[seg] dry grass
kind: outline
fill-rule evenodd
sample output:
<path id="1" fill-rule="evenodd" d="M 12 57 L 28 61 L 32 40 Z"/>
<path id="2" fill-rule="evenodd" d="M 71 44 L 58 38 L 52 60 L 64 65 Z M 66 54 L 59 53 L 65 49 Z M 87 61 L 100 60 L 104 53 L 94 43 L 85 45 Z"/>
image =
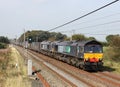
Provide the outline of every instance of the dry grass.
<path id="1" fill-rule="evenodd" d="M 0 87 L 3 87 L 5 81 L 6 71 L 9 60 L 9 54 L 10 50 L 8 49 L 0 49 Z"/>
<path id="2" fill-rule="evenodd" d="M 7 68 L 7 72 L 6 70 L 7 74 L 6 80 L 4 86 L 5 87 L 31 87 L 31 84 L 28 78 L 27 77 L 27 68 L 25 64 L 24 65 L 24 60 L 23 59 L 15 48 L 11 47 L 11 51 L 10 60 L 8 64 L 9 66 Z M 17 63 L 18 66 L 16 66 Z"/>

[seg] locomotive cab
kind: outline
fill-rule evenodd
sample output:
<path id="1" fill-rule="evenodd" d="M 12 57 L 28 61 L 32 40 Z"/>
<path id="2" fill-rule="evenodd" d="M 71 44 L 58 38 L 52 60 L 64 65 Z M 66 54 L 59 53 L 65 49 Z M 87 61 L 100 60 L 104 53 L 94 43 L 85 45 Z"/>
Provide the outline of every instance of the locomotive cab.
<path id="1" fill-rule="evenodd" d="M 98 68 L 102 67 L 103 63 L 102 61 L 103 59 L 103 48 L 101 44 L 101 43 L 98 42 L 94 40 L 92 41 L 91 41 L 85 44 L 84 47 L 84 61 L 85 65 L 89 67 L 90 65 L 92 69 L 93 68 L 95 67 Z"/>
<path id="2" fill-rule="evenodd" d="M 92 71 L 95 67 L 95 71 L 96 70 L 102 67 L 103 63 L 102 61 L 103 59 L 103 49 L 102 44 L 97 41 L 93 40 L 89 41 L 85 41 L 78 43 L 77 50 L 77 54 L 78 58 L 85 60 L 84 61 L 84 67 L 86 68 L 90 68 L 90 71 L 92 67 Z"/>

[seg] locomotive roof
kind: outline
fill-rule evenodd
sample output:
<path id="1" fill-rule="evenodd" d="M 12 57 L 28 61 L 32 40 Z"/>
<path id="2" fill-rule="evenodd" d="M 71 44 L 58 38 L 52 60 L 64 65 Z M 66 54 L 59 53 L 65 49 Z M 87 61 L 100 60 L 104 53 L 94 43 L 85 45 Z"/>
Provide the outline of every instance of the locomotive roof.
<path id="1" fill-rule="evenodd" d="M 73 42 L 69 41 L 60 41 L 62 42 L 57 42 L 56 45 L 69 45 Z"/>
<path id="2" fill-rule="evenodd" d="M 48 44 L 61 45 L 61 46 L 64 45 L 62 46 L 67 45 L 76 46 L 76 45 L 80 46 L 84 46 L 90 44 L 94 44 L 103 45 L 101 43 L 95 40 L 89 40 L 85 41 L 53 41 L 55 42 L 48 41 L 44 41 L 40 43 L 43 44 Z"/>
<path id="3" fill-rule="evenodd" d="M 50 44 L 52 42 L 50 41 L 45 41 L 41 42 L 41 44 Z"/>
<path id="4" fill-rule="evenodd" d="M 78 42 L 78 46 L 84 46 L 90 44 L 94 44 L 103 45 L 101 43 L 95 40 L 90 40 L 86 41 L 80 41 Z"/>
<path id="5" fill-rule="evenodd" d="M 85 41 L 75 41 L 70 45 L 74 46 L 78 45 L 79 46 L 84 46 L 88 44 L 96 44 L 103 45 L 101 43 L 95 40 L 89 40 Z"/>

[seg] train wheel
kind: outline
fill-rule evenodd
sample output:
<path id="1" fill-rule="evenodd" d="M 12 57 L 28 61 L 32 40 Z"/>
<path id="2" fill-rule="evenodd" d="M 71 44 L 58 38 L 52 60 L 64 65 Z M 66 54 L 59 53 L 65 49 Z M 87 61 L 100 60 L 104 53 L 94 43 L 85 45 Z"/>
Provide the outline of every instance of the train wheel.
<path id="1" fill-rule="evenodd" d="M 67 58 L 66 62 L 71 65 L 71 61 L 70 60 L 72 59 L 68 58 Z"/>
<path id="2" fill-rule="evenodd" d="M 79 68 L 84 70 L 85 68 L 84 63 L 82 62 L 80 62 Z"/>
<path id="3" fill-rule="evenodd" d="M 72 58 L 71 61 L 71 65 L 76 66 L 77 60 Z"/>
<path id="4" fill-rule="evenodd" d="M 102 71 L 100 72 L 104 71 L 103 66 L 98 66 L 98 71 Z"/>
<path id="5" fill-rule="evenodd" d="M 98 71 L 98 68 L 96 64 L 95 66 L 93 66 L 91 67 L 93 71 Z"/>

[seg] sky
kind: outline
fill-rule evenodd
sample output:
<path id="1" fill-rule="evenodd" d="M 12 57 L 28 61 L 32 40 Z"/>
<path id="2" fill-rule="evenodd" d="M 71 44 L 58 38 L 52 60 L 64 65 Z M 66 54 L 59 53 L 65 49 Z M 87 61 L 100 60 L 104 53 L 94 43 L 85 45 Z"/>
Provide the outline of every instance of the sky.
<path id="1" fill-rule="evenodd" d="M 42 30 L 46 31 L 56 27 L 72 20 L 82 16 L 90 12 L 107 4 L 115 0 L 0 0 L 0 36 L 6 36 L 11 39 L 12 38 L 20 37 L 21 34 L 24 33 L 24 28 L 27 32 L 27 30 Z M 50 32 L 60 32 L 69 36 L 73 35 L 74 34 L 83 34 L 86 36 L 90 37 L 94 37 L 98 40 L 103 41 L 105 41 L 105 37 L 110 34 L 120 34 L 120 1 L 117 2 L 99 11 L 85 17 L 70 24 L 52 31 Z"/>

